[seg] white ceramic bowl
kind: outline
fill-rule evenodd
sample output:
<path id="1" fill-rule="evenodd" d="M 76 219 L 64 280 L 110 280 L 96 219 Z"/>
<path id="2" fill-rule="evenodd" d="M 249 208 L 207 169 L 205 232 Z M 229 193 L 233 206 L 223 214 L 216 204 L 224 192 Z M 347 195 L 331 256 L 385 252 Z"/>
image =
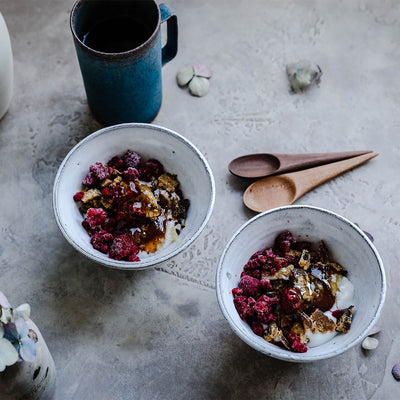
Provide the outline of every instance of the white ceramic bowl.
<path id="1" fill-rule="evenodd" d="M 220 260 L 216 277 L 217 296 L 222 312 L 236 334 L 253 348 L 269 356 L 292 362 L 309 362 L 332 357 L 344 352 L 362 341 L 377 320 L 384 303 L 386 288 L 384 268 L 379 254 L 369 239 L 355 224 L 333 212 L 316 207 L 306 206 L 287 206 L 273 209 L 258 215 L 246 223 L 235 233 L 226 246 Z M 347 334 L 339 334 L 324 344 L 311 348 L 305 353 L 294 353 L 267 342 L 253 333 L 247 323 L 240 319 L 233 303 L 232 289 L 238 285 L 243 267 L 254 252 L 267 247 L 272 247 L 275 237 L 284 230 L 290 230 L 297 239 L 317 242 L 324 240 L 334 260 L 348 269 L 348 277 L 355 287 L 354 303 L 355 309 L 351 328 Z"/>
<path id="2" fill-rule="evenodd" d="M 210 217 L 213 208 L 215 196 L 215 186 L 212 172 L 205 158 L 195 146 L 182 136 L 168 129 L 148 124 L 127 123 L 102 129 L 88 136 L 76 145 L 67 155 L 60 166 L 55 179 L 53 194 L 53 206 L 56 220 L 67 241 L 83 254 L 93 260 L 107 266 L 122 269 L 144 269 L 169 259 L 190 245 L 198 236 L 204 228 Z M 164 166 L 166 171 L 177 175 L 184 195 L 190 200 L 190 206 L 187 214 L 186 225 L 181 231 L 178 240 L 152 254 L 141 256 L 141 262 L 131 262 L 114 260 L 94 249 L 90 243 L 90 237 L 81 225 L 83 218 L 72 198 L 75 193 L 81 190 L 81 182 L 92 164 L 96 162 L 106 163 L 112 156 L 123 153 L 128 149 L 137 152 L 145 159 L 154 158 L 159 160 Z"/>

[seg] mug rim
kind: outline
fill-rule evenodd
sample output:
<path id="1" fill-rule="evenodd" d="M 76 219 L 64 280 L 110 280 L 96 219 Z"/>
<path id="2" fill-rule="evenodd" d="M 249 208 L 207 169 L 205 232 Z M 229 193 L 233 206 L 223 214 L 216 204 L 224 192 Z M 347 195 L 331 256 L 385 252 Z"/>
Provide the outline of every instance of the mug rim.
<path id="1" fill-rule="evenodd" d="M 161 14 L 159 6 L 155 0 L 145 0 L 150 1 L 154 4 L 157 11 L 158 17 L 156 27 L 149 38 L 144 42 L 140 45 L 132 49 L 122 52 L 104 52 L 96 50 L 88 46 L 80 39 L 75 30 L 74 23 L 77 13 L 79 9 L 85 2 L 90 2 L 87 0 L 77 0 L 74 4 L 71 10 L 70 15 L 70 28 L 74 38 L 75 42 L 81 47 L 93 55 L 103 58 L 105 57 L 114 58 L 118 56 L 118 58 L 125 58 L 129 57 L 134 54 L 147 49 L 155 39 L 159 33 L 161 20 Z"/>

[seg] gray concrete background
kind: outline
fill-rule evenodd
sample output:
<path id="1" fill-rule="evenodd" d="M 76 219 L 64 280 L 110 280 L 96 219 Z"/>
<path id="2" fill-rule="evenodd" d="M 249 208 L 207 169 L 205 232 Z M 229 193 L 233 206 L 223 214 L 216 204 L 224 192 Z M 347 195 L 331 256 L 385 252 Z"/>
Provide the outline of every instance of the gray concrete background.
<path id="1" fill-rule="evenodd" d="M 0 9 L 8 25 L 13 46 L 15 79 L 12 105 L 0 125 L 0 286 L 14 305 L 29 301 L 32 307 L 32 317 L 45 336 L 58 368 L 56 400 L 71 399 L 397 399 L 400 386 L 389 373 L 394 363 L 400 362 L 399 282 L 400 124 L 400 1 L 223 0 L 170 0 L 179 20 L 179 55 L 163 69 L 164 104 L 154 124 L 165 126 L 186 136 L 205 154 L 213 170 L 217 187 L 216 205 L 211 220 L 203 233 L 187 251 L 154 269 L 137 272 L 122 272 L 98 266 L 77 253 L 62 237 L 52 214 L 52 184 L 63 157 L 80 139 L 100 128 L 90 115 L 69 28 L 69 14 L 73 0 L 0 0 Z M 388 293 L 380 324 L 384 327 L 377 350 L 366 355 L 357 347 L 336 358 L 307 365 L 290 364 L 265 357 L 242 342 L 231 331 L 219 309 L 215 293 L 215 273 L 220 254 L 230 235 L 254 214 L 243 208 L 241 196 L 246 184 L 228 174 L 227 165 L 232 158 L 252 152 L 316 152 L 352 150 L 371 149 L 380 152 L 380 156 L 310 192 L 297 203 L 321 206 L 342 214 L 373 234 L 387 271 Z M 319 87 L 301 95 L 290 95 L 284 69 L 286 63 L 309 57 L 320 65 L 324 73 Z M 175 85 L 176 70 L 193 62 L 203 62 L 214 71 L 209 95 L 196 99 Z"/>

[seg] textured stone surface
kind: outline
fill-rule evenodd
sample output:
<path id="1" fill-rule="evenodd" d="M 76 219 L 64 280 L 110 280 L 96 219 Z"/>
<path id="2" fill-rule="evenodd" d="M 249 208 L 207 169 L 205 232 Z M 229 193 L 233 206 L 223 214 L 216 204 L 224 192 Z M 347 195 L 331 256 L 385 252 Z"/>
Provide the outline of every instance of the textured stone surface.
<path id="1" fill-rule="evenodd" d="M 9 111 L 0 124 L 0 287 L 14 304 L 30 302 L 33 317 L 46 339 L 58 368 L 56 399 L 261 399 L 394 399 L 399 386 L 390 373 L 392 367 L 400 358 L 399 286 L 400 136 L 400 1 L 355 1 L 203 0 L 176 0 L 168 2 L 179 17 L 179 55 L 163 69 L 163 106 L 155 122 L 185 135 L 205 154 L 214 172 L 217 186 L 216 207 L 207 228 L 188 250 L 155 269 L 130 273 L 106 269 L 87 260 L 68 245 L 57 228 L 52 211 L 52 185 L 59 164 L 74 144 L 100 127 L 90 116 L 69 27 L 69 14 L 73 0 L 0 0 L 0 9 L 8 25 L 13 46 L 15 69 L 14 95 Z M 308 152 L 374 149 L 380 156 L 308 193 L 298 203 L 324 207 L 342 214 L 373 234 L 386 268 L 388 283 L 387 301 L 380 321 L 379 350 L 366 354 L 359 347 L 333 359 L 308 365 L 293 365 L 262 356 L 240 341 L 230 330 L 219 309 L 215 293 L 215 272 L 222 249 L 234 231 L 254 214 L 243 207 L 241 195 L 247 183 L 228 175 L 227 166 L 232 157 L 255 152 Z M 323 70 L 320 87 L 298 96 L 290 93 L 284 65 L 305 58 L 315 60 Z M 175 76 L 179 68 L 199 61 L 213 70 L 209 95 L 197 99 L 176 85 Z"/>

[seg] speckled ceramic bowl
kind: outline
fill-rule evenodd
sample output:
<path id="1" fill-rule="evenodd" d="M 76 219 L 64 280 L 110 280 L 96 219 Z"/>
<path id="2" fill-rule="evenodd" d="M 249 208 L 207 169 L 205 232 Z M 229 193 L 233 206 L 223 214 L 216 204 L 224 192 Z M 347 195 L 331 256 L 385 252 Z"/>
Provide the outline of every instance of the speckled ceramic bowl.
<path id="1" fill-rule="evenodd" d="M 246 223 L 235 233 L 226 246 L 220 260 L 216 277 L 217 296 L 222 311 L 235 333 L 244 341 L 255 349 L 269 356 L 292 362 L 309 362 L 329 358 L 342 353 L 361 342 L 378 319 L 385 298 L 386 288 L 384 268 L 379 254 L 367 236 L 352 222 L 331 211 L 309 206 L 287 206 L 273 209 L 258 215 Z M 333 258 L 348 270 L 348 277 L 355 287 L 354 302 L 355 309 L 351 329 L 347 334 L 339 334 L 324 344 L 311 348 L 305 353 L 294 353 L 267 342 L 262 338 L 254 334 L 246 323 L 240 319 L 233 303 L 232 289 L 238 285 L 243 267 L 254 252 L 267 247 L 272 247 L 275 237 L 284 230 L 290 230 L 297 239 L 317 242 L 324 240 Z"/>
<path id="2" fill-rule="evenodd" d="M 88 136 L 75 146 L 67 155 L 59 168 L 55 180 L 53 192 L 53 204 L 56 221 L 68 242 L 84 255 L 101 264 L 111 267 L 122 269 L 144 269 L 169 259 L 188 247 L 198 236 L 204 228 L 209 219 L 213 209 L 215 194 L 215 187 L 212 172 L 205 158 L 195 146 L 182 136 L 168 129 L 148 124 L 127 123 L 104 128 Z M 154 158 L 159 160 L 164 166 L 166 171 L 177 175 L 184 195 L 191 201 L 186 220 L 186 226 L 181 232 L 177 240 L 153 253 L 141 255 L 141 262 L 117 261 L 94 249 L 90 243 L 90 237 L 81 225 L 83 218 L 72 198 L 75 193 L 81 190 L 81 183 L 90 166 L 96 162 L 106 163 L 111 157 L 117 154 L 122 154 L 128 149 L 137 152 L 145 159 Z"/>

